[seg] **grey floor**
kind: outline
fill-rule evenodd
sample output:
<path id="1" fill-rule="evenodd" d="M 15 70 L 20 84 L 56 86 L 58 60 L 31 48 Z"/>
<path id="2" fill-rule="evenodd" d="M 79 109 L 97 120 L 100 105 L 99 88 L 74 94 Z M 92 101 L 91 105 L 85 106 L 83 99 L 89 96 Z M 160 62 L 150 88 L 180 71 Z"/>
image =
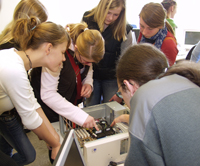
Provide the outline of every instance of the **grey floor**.
<path id="1" fill-rule="evenodd" d="M 38 139 L 37 135 L 32 132 L 28 132 L 30 133 L 27 133 L 27 135 L 29 138 L 36 151 L 36 158 L 34 162 L 28 165 L 29 166 L 50 166 L 52 165 L 49 160 L 48 151 L 46 144 L 44 141 Z"/>

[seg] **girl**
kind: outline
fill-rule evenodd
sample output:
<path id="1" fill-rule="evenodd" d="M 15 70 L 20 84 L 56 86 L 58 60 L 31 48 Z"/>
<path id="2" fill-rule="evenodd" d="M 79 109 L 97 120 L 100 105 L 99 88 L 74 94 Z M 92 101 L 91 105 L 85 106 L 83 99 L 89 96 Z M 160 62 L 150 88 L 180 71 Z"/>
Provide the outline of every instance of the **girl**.
<path id="1" fill-rule="evenodd" d="M 90 116 L 77 106 L 81 102 L 83 97 L 88 97 L 91 95 L 93 88 L 93 81 L 92 76 L 93 72 L 92 67 L 92 62 L 98 63 L 103 57 L 104 51 L 104 41 L 100 33 L 96 30 L 89 30 L 86 23 L 79 23 L 77 24 L 71 24 L 67 25 L 67 30 L 69 33 L 72 40 L 72 43 L 69 49 L 65 52 L 65 56 L 66 60 L 63 64 L 63 68 L 56 72 L 52 72 L 45 67 L 32 70 L 31 75 L 31 83 L 33 87 L 35 94 L 45 113 L 51 122 L 55 122 L 59 120 L 59 114 L 71 121 L 81 126 L 89 128 L 95 127 L 98 131 L 94 118 Z"/>
<path id="2" fill-rule="evenodd" d="M 60 146 L 59 140 L 59 136 L 53 128 L 43 112 L 43 111 L 35 98 L 27 76 L 27 71 L 35 67 L 44 66 L 48 68 L 52 71 L 56 71 L 61 67 L 62 61 L 65 61 L 64 53 L 70 42 L 68 34 L 63 27 L 50 22 L 40 23 L 40 20 L 36 17 L 26 18 L 17 20 L 11 29 L 11 33 L 14 44 L 18 46 L 18 50 L 13 48 L 1 50 L 0 53 L 0 126 L 0 150 L 10 156 L 16 161 L 18 165 L 25 165 L 34 161 L 35 157 L 35 151 L 28 138 L 23 130 L 23 125 L 34 132 L 41 139 L 45 140 L 50 147 L 52 147 L 52 158 L 55 158 Z M 12 151 L 13 147 L 18 152 L 12 155 Z"/>
<path id="3" fill-rule="evenodd" d="M 83 20 L 85 22 L 88 24 L 89 29 L 95 29 L 99 31 L 102 35 L 105 41 L 105 54 L 103 59 L 97 65 L 93 64 L 94 68 L 94 73 L 93 77 L 94 81 L 94 90 L 90 98 L 86 99 L 86 106 L 89 106 L 99 104 L 102 102 L 107 102 L 113 100 L 118 100 L 119 98 L 115 95 L 114 95 L 117 90 L 117 82 L 116 78 L 115 65 L 117 60 L 122 52 L 128 47 L 132 45 L 132 30 L 131 32 L 132 27 L 127 23 L 126 18 L 126 7 L 125 0 L 101 0 L 97 6 L 93 9 L 84 13 Z"/>
<path id="4" fill-rule="evenodd" d="M 166 20 L 166 14 L 164 9 L 162 5 L 158 3 L 154 3 L 153 2 L 146 4 L 142 9 L 139 15 L 140 19 L 140 33 L 138 39 L 138 43 L 149 43 L 154 44 L 157 48 L 161 49 L 166 56 L 169 62 L 170 66 L 174 64 L 176 60 L 176 57 L 178 53 L 177 44 L 176 39 L 175 39 L 173 30 L 170 25 Z"/>

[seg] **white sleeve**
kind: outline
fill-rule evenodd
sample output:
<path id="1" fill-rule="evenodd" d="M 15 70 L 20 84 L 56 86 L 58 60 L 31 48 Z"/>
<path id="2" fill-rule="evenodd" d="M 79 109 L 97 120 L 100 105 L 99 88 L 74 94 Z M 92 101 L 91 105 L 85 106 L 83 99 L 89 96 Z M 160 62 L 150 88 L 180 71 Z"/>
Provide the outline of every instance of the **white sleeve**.
<path id="1" fill-rule="evenodd" d="M 73 104 L 68 101 L 57 92 L 58 83 L 60 72 L 60 71 L 56 73 L 52 73 L 51 71 L 44 67 L 42 68 L 41 81 L 41 98 L 45 104 L 57 113 L 68 119 L 81 126 L 83 125 L 85 121 L 88 116 L 88 114 L 78 107 L 73 105 Z"/>
<path id="2" fill-rule="evenodd" d="M 193 50 L 191 54 L 191 59 L 190 60 L 195 62 L 199 62 L 200 58 L 200 41 L 199 41 Z"/>
<path id="3" fill-rule="evenodd" d="M 4 78 L 0 81 L 2 81 L 4 86 L 4 90 L 9 97 L 21 118 L 22 122 L 28 129 L 32 130 L 38 128 L 42 123 L 42 119 L 37 112 L 36 109 L 37 109 L 41 106 L 37 103 L 37 101 L 34 95 L 33 90 L 28 79 L 27 73 L 25 69 L 23 64 L 16 66 L 8 66 L 10 67 L 6 69 L 6 71 L 1 73 L 1 78 Z"/>
<path id="4" fill-rule="evenodd" d="M 93 89 L 93 69 L 92 64 L 89 68 L 89 70 L 86 77 L 82 82 L 83 86 L 85 84 L 88 84 L 92 86 Z"/>

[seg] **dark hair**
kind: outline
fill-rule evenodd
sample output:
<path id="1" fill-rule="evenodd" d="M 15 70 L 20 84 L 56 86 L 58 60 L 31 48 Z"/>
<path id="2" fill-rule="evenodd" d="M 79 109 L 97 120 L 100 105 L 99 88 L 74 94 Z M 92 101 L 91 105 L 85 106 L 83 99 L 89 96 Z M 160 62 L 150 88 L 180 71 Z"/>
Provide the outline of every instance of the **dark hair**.
<path id="1" fill-rule="evenodd" d="M 165 68 L 169 67 L 168 66 L 168 61 L 166 57 L 163 52 L 162 52 L 154 46 L 150 44 L 146 43 L 141 43 L 143 44 L 139 44 L 129 47 L 125 52 L 120 58 L 117 65 L 116 72 L 119 85 L 123 85 L 123 81 L 126 80 L 134 80 L 140 86 L 148 82 L 149 81 L 154 79 L 164 72 Z"/>
<path id="2" fill-rule="evenodd" d="M 194 83 L 198 86 L 200 86 L 200 64 L 198 63 L 196 63 L 191 61 L 185 60 L 181 60 L 183 61 L 180 61 L 174 65 L 169 68 L 160 78 L 162 78 L 162 77 L 174 74 L 177 74 L 181 76 L 185 77 Z"/>
<path id="3" fill-rule="evenodd" d="M 70 38 L 69 35 L 62 26 L 51 22 L 46 22 L 40 23 L 40 20 L 36 17 L 33 16 L 29 18 L 22 18 L 17 20 L 13 27 L 13 28 L 11 32 L 13 37 L 14 43 L 18 45 L 20 49 L 21 50 L 25 50 L 30 48 L 34 50 L 39 48 L 40 45 L 46 42 L 50 43 L 54 46 L 55 46 L 64 42 L 67 41 L 69 47 L 70 42 Z"/>
<path id="4" fill-rule="evenodd" d="M 126 90 L 126 88 L 123 83 L 124 80 L 133 80 L 140 86 L 146 83 L 151 80 L 158 78 L 161 78 L 170 75 L 177 74 L 184 77 L 188 79 L 197 85 L 200 86 L 200 64 L 186 60 L 181 61 L 175 64 L 169 68 L 168 67 L 168 63 L 166 58 L 164 54 L 158 49 L 154 46 L 150 44 L 144 43 L 140 44 L 139 44 L 129 47 L 125 52 L 120 58 L 118 62 L 116 70 L 117 70 L 117 76 L 118 84 L 122 85 L 122 89 Z M 168 69 L 166 72 L 167 67 Z"/>
<path id="5" fill-rule="evenodd" d="M 176 1 L 172 0 L 163 0 L 161 3 L 166 10 L 167 12 L 171 6 L 176 6 L 177 5 Z"/>

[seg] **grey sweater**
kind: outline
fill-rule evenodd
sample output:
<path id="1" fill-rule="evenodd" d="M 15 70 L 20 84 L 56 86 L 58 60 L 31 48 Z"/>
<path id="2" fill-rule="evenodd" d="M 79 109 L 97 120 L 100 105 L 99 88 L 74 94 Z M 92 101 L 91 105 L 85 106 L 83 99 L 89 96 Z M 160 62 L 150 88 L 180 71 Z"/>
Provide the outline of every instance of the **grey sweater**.
<path id="1" fill-rule="evenodd" d="M 131 107 L 129 126 L 130 142 L 130 148 L 125 162 L 125 166 L 167 166 L 200 166 L 200 88 L 185 78 L 177 75 L 172 75 L 156 80 L 152 80 L 139 88 L 132 98 L 130 103 Z"/>

